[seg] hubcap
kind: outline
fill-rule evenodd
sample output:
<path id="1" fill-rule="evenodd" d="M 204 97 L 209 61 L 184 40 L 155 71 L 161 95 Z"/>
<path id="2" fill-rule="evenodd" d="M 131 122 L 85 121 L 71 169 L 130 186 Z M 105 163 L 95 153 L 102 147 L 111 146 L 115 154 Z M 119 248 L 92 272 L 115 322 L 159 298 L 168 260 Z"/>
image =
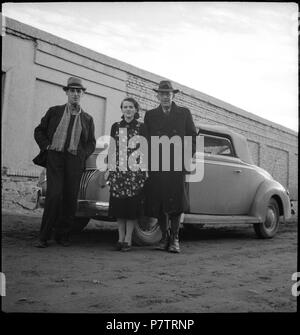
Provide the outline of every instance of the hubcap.
<path id="1" fill-rule="evenodd" d="M 272 207 L 268 207 L 265 223 L 266 230 L 267 229 L 271 231 L 276 227 L 277 220 L 277 216 L 274 208 Z"/>
<path id="2" fill-rule="evenodd" d="M 146 233 L 151 233 L 157 229 L 159 227 L 157 219 L 146 217 L 141 217 L 138 224 L 141 230 Z"/>

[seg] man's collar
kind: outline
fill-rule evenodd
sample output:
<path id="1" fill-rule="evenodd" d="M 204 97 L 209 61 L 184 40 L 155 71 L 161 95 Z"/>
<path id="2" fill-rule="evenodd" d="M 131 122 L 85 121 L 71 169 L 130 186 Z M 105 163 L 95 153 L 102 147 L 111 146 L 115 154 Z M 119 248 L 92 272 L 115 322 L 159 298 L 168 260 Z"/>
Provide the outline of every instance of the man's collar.
<path id="1" fill-rule="evenodd" d="M 174 101 L 172 101 L 171 105 L 167 111 L 161 104 L 160 107 L 161 109 L 164 114 L 168 114 L 172 111 L 176 110 L 177 105 L 176 105 Z"/>
<path id="2" fill-rule="evenodd" d="M 82 110 L 80 105 L 77 105 L 77 107 L 75 110 L 74 108 L 70 103 L 66 103 L 68 104 L 66 105 L 71 114 L 76 115 L 80 113 L 81 113 Z"/>
<path id="3" fill-rule="evenodd" d="M 171 107 L 165 108 L 162 106 L 162 109 L 165 114 L 169 114 L 171 110 Z"/>

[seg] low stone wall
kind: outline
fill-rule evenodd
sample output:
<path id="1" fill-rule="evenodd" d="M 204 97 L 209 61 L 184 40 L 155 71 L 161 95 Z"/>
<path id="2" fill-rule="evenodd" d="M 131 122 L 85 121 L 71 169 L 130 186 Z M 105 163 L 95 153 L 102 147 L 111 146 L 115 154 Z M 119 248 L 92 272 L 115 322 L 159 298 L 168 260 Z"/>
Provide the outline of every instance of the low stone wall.
<path id="1" fill-rule="evenodd" d="M 2 210 L 10 211 L 23 212 L 31 212 L 40 213 L 43 209 L 36 209 L 36 199 L 38 188 L 37 184 L 38 182 L 38 178 L 11 176 L 2 173 Z"/>

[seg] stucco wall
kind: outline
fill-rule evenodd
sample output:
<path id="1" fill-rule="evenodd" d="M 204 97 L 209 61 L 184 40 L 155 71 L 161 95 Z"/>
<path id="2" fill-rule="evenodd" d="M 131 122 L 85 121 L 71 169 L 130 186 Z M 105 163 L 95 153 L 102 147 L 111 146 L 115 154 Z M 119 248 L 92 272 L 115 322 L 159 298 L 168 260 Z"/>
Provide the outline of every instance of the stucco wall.
<path id="1" fill-rule="evenodd" d="M 11 19 L 5 19 L 5 34 L 2 40 L 3 53 L 2 58 L 2 125 L 2 186 L 3 204 L 8 204 L 13 193 L 9 191 L 11 185 L 15 190 L 19 184 L 22 189 L 22 175 L 27 189 L 30 194 L 30 183 L 34 189 L 36 178 L 42 170 L 32 163 L 32 159 L 38 152 L 38 148 L 33 138 L 33 130 L 49 107 L 67 102 L 62 88 L 69 76 L 74 75 L 82 78 L 87 87 L 87 92 L 82 102 L 84 109 L 94 117 L 97 137 L 104 134 L 109 134 L 111 124 L 120 119 L 120 102 L 127 95 L 135 97 L 142 106 L 142 118 L 145 110 L 157 106 L 156 94 L 153 90 L 163 78 L 120 61 L 98 53 Z M 229 104 L 175 82 L 170 78 L 181 92 L 176 95 L 175 102 L 190 108 L 196 124 L 205 123 L 226 125 L 247 137 L 254 162 L 270 172 L 274 177 L 289 189 L 293 198 L 297 198 L 298 182 L 297 172 L 298 158 L 298 135 L 291 130 L 247 112 Z M 19 178 L 17 184 L 12 184 L 10 178 Z M 27 207 L 32 207 L 29 199 Z M 24 198 L 22 191 L 19 198 Z"/>

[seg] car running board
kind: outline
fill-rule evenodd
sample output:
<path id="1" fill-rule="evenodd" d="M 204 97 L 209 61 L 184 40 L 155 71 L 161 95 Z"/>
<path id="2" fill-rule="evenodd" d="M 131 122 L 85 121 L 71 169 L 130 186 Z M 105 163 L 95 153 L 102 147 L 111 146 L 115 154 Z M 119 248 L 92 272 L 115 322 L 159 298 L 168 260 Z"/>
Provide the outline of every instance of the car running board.
<path id="1" fill-rule="evenodd" d="M 182 223 L 187 224 L 252 224 L 261 222 L 262 221 L 258 218 L 254 216 L 245 216 L 247 215 L 242 216 L 236 215 L 232 216 L 226 215 L 215 215 L 195 214 L 184 214 L 184 217 Z"/>

